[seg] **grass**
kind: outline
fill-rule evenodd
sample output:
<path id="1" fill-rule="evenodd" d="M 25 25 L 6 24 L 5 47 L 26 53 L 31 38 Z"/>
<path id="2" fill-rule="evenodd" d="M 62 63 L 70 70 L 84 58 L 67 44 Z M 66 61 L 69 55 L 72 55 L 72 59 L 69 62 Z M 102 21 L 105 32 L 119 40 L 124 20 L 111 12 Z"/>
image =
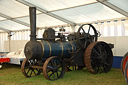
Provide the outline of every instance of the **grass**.
<path id="1" fill-rule="evenodd" d="M 110 72 L 106 73 L 96 74 L 97 75 L 93 74 L 90 74 L 86 69 L 73 71 L 67 72 L 65 73 L 64 77 L 58 80 L 54 81 L 52 81 L 46 80 L 44 76 L 43 75 L 43 74 L 33 77 L 29 78 L 25 78 L 21 71 L 20 66 L 15 65 L 3 64 L 3 66 L 0 70 L 0 85 L 127 85 L 125 80 L 122 74 L 120 69 L 118 69 L 112 68 Z"/>

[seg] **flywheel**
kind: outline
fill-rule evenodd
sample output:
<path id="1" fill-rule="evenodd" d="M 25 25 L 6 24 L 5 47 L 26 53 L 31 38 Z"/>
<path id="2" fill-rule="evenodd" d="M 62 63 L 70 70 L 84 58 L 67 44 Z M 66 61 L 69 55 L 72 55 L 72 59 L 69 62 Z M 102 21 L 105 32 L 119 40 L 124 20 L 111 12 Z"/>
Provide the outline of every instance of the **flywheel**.
<path id="1" fill-rule="evenodd" d="M 90 44 L 89 45 L 85 51 L 84 58 L 84 60 L 86 68 L 89 72 L 94 74 L 99 73 L 105 72 L 105 73 L 109 71 L 110 71 L 110 70 L 112 66 L 113 60 L 113 56 L 112 51 L 107 43 L 100 41 L 98 42 L 93 42 Z"/>
<path id="2" fill-rule="evenodd" d="M 90 24 L 84 24 L 80 26 L 76 34 L 76 39 L 78 43 L 82 49 L 86 49 L 88 45 L 92 42 L 93 42 L 97 41 L 98 35 L 96 28 L 92 25 Z"/>

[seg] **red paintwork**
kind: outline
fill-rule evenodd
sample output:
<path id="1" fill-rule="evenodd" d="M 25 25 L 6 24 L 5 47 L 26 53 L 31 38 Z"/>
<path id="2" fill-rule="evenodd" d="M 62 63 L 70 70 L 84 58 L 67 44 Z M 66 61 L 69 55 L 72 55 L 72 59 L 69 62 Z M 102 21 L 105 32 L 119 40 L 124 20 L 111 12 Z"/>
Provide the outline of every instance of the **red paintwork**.
<path id="1" fill-rule="evenodd" d="M 128 60 L 128 56 L 127 56 L 124 61 L 123 64 L 123 71 L 124 71 L 127 60 Z"/>
<path id="2" fill-rule="evenodd" d="M 6 62 L 10 62 L 10 58 L 0 58 L 0 63 Z"/>
<path id="3" fill-rule="evenodd" d="M 128 77 L 128 67 L 127 69 L 127 79 Z"/>

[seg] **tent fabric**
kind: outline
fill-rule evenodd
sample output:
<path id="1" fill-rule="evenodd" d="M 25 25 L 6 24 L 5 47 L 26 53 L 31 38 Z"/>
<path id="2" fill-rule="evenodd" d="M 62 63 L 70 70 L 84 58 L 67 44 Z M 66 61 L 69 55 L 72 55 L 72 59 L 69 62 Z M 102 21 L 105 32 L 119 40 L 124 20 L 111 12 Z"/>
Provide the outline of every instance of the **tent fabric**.
<path id="1" fill-rule="evenodd" d="M 92 24 L 96 29 L 98 31 L 101 33 L 101 37 L 108 37 L 112 36 L 110 37 L 117 36 L 128 36 L 128 24 L 127 26 L 128 20 L 123 21 L 119 20 L 118 21 L 104 22 L 100 23 L 96 23 Z M 17 31 L 10 33 L 12 34 L 11 39 L 12 40 L 30 40 L 30 30 L 26 30 L 22 31 Z M 0 35 L 0 43 L 1 49 L 0 47 L 0 52 L 4 52 L 5 51 L 4 48 L 4 41 L 7 41 L 8 39 L 8 34 L 5 32 L 1 32 Z M 37 38 L 42 38 L 43 33 L 45 29 L 38 29 L 37 32 Z M 64 27 L 66 31 L 65 30 L 66 35 L 67 33 L 71 33 L 72 31 L 71 26 L 67 26 L 69 27 Z M 75 32 L 77 32 L 77 31 L 80 26 L 81 25 L 77 25 L 75 28 Z M 55 27 L 55 29 L 54 27 L 55 31 L 59 31 L 60 27 Z"/>
<path id="2" fill-rule="evenodd" d="M 128 0 L 109 0 L 107 1 L 114 5 L 118 7 L 127 12 L 128 12 Z"/>
<path id="3" fill-rule="evenodd" d="M 117 12 L 99 3 L 94 3 L 96 4 L 93 4 L 85 6 L 78 7 L 70 9 L 58 11 L 56 12 L 52 12 L 55 14 L 61 16 L 74 22 L 77 23 L 91 22 L 96 21 L 104 20 L 113 19 L 121 17 L 126 17 L 124 16 L 121 14 L 120 14 Z"/>
<path id="4" fill-rule="evenodd" d="M 0 12 L 1 13 L 7 16 L 12 18 L 13 19 L 19 20 L 25 23 L 30 24 L 29 19 L 29 8 L 28 6 L 23 4 L 17 1 L 24 1 L 28 2 L 45 10 L 49 12 L 57 15 L 70 21 L 74 23 L 85 23 L 100 22 L 103 20 L 107 20 L 121 18 L 121 19 L 127 17 L 123 15 L 106 6 L 102 4 L 101 4 L 95 0 L 0 0 Z M 37 11 L 37 27 L 52 27 L 66 25 L 68 24 L 64 22 L 50 16 L 39 11 Z M 12 22 L 10 18 L 2 17 L 1 14 L 0 15 L 0 27 L 13 31 L 16 30 L 28 29 L 30 28 L 23 25 L 13 21 Z M 128 1 L 126 0 L 109 0 L 107 1 L 115 5 L 121 9 L 127 12 L 128 12 Z"/>
<path id="5" fill-rule="evenodd" d="M 0 17 L 0 20 L 4 20 L 6 18 Z"/>
<path id="6" fill-rule="evenodd" d="M 67 8 L 80 5 L 92 3 L 97 1 L 95 0 L 24 0 L 31 3 L 44 9 L 48 11 L 51 11 L 61 9 Z"/>
<path id="7" fill-rule="evenodd" d="M 4 45 L 4 41 L 7 41 L 8 39 L 7 35 L 8 37 L 8 33 L 3 32 L 5 33 L 0 33 L 0 52 L 4 52 L 5 50 Z"/>
<path id="8" fill-rule="evenodd" d="M 20 3 L 15 0 L 0 0 L 0 13 L 2 13 L 13 18 L 24 16 L 29 15 L 29 7 Z M 40 13 L 38 10 L 37 13 Z"/>
<path id="9" fill-rule="evenodd" d="M 28 13 L 29 8 L 26 6 L 14 0 L 0 0 L 0 13 L 2 13 L 7 15 L 13 18 L 16 17 L 23 16 L 24 15 L 28 15 L 29 11 Z"/>
<path id="10" fill-rule="evenodd" d="M 11 30 L 20 30 L 24 28 L 28 28 L 29 30 L 29 28 L 25 26 L 18 23 L 14 22 L 10 20 L 5 20 L 7 21 L 0 21 L 0 27 L 5 28 L 6 26 L 6 29 Z"/>
<path id="11" fill-rule="evenodd" d="M 128 36 L 128 20 L 123 21 L 119 20 L 118 21 L 104 22 L 100 23 L 96 23 L 92 24 L 96 29 L 97 30 L 101 33 L 101 37 L 108 37 L 112 36 L 110 37 L 117 36 Z M 22 31 L 17 31 L 10 33 L 12 34 L 11 39 L 12 40 L 30 40 L 30 30 L 26 30 Z M 0 52 L 4 52 L 5 51 L 4 48 L 4 41 L 7 41 L 8 39 L 8 33 L 4 32 L 1 32 L 0 35 Z M 38 29 L 37 32 L 37 38 L 42 38 L 43 33 L 45 29 Z M 65 30 L 66 35 L 67 33 L 71 33 L 72 31 L 71 26 L 67 26 L 69 27 L 64 27 L 66 31 Z M 75 32 L 77 32 L 77 31 L 80 26 L 81 25 L 77 25 L 75 28 Z M 54 27 L 55 31 L 59 31 L 60 27 L 55 27 L 55 29 Z"/>
<path id="12" fill-rule="evenodd" d="M 67 24 L 63 22 L 54 18 L 49 16 L 45 14 L 38 14 L 37 17 L 37 27 L 49 26 L 53 26 L 62 25 Z M 28 24 L 30 23 L 29 18 L 30 17 L 24 17 L 22 18 L 18 18 L 15 20 L 19 20 L 24 22 Z"/>

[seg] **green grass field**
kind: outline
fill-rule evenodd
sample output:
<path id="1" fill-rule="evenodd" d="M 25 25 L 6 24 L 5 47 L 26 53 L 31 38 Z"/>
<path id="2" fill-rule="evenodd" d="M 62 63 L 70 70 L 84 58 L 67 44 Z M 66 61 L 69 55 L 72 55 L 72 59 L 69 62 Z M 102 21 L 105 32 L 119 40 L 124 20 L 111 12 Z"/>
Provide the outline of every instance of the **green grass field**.
<path id="1" fill-rule="evenodd" d="M 67 72 L 65 73 L 64 77 L 58 80 L 54 81 L 50 81 L 45 79 L 43 75 L 43 74 L 33 77 L 29 78 L 25 78 L 21 71 L 20 66 L 15 65 L 3 64 L 3 66 L 0 70 L 0 85 L 127 85 L 125 80 L 122 74 L 120 69 L 118 69 L 112 68 L 110 72 L 106 73 L 96 74 L 97 75 L 93 74 L 90 74 L 86 69 L 73 71 Z"/>

